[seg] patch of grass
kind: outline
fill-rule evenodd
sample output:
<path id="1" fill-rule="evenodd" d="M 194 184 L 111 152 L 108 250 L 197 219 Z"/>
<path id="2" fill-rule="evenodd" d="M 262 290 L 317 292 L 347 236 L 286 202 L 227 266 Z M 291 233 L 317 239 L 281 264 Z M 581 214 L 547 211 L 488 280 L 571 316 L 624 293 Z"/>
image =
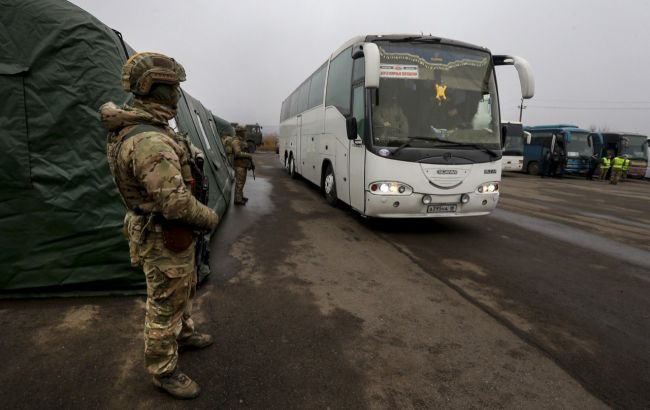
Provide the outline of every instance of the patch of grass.
<path id="1" fill-rule="evenodd" d="M 278 140 L 278 138 L 277 134 L 267 134 L 269 135 L 264 135 L 262 139 L 262 143 L 258 148 L 258 150 L 267 151 L 271 151 L 275 152 Z"/>

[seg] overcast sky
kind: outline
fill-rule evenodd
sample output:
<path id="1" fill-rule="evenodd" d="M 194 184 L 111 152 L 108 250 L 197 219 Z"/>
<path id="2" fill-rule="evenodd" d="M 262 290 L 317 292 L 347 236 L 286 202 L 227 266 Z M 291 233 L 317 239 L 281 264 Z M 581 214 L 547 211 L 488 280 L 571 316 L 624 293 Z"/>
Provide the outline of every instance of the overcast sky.
<path id="1" fill-rule="evenodd" d="M 355 35 L 382 33 L 428 33 L 488 47 L 494 54 L 512 54 L 522 56 L 530 62 L 536 77 L 536 97 L 525 102 L 524 124 L 572 123 L 587 128 L 591 126 L 650 134 L 650 2 L 642 0 L 544 0 L 430 0 L 426 1 L 280 0 L 271 1 L 147 0 L 72 0 L 79 6 L 122 34 L 127 42 L 138 51 L 155 51 L 170 55 L 183 64 L 189 77 L 183 87 L 216 114 L 228 120 L 274 126 L 278 125 L 281 102 L 339 46 Z M 502 67 L 497 70 L 503 120 L 517 120 L 520 94 L 517 76 L 513 67 Z"/>

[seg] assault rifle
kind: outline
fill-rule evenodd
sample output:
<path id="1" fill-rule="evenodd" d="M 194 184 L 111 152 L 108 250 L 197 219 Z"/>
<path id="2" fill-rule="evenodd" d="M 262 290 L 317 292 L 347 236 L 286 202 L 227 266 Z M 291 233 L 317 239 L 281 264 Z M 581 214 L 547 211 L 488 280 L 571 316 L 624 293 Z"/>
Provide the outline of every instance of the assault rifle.
<path id="1" fill-rule="evenodd" d="M 193 192 L 196 199 L 201 203 L 208 206 L 209 192 L 209 181 L 204 171 L 204 159 L 198 155 L 192 168 L 193 177 L 195 181 Z M 209 263 L 209 253 L 208 242 L 205 234 L 201 234 L 197 239 L 195 260 L 197 267 L 197 275 L 201 265 Z"/>

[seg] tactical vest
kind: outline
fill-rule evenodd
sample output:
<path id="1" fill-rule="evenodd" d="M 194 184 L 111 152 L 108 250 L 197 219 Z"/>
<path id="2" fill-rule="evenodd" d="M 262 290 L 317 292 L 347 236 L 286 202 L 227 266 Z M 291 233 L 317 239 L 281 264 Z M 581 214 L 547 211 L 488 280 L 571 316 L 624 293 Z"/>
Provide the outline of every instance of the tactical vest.
<path id="1" fill-rule="evenodd" d="M 156 132 L 170 137 L 176 144 L 175 150 L 181 164 L 181 174 L 187 188 L 192 189 L 194 182 L 192 171 L 189 161 L 192 155 L 189 143 L 185 137 L 161 127 L 148 124 L 140 124 L 138 125 L 125 127 L 116 134 L 111 132 L 108 136 L 107 153 L 109 166 L 116 186 L 124 203 L 128 209 L 140 215 L 161 212 L 156 207 L 155 203 L 135 176 L 131 164 L 121 160 L 120 155 L 125 142 L 139 134 L 147 132 Z"/>
<path id="2" fill-rule="evenodd" d="M 623 166 L 623 170 L 625 171 L 629 170 L 630 165 L 630 161 L 629 159 L 625 159 Z"/>
<path id="3" fill-rule="evenodd" d="M 612 167 L 615 169 L 621 170 L 625 161 L 625 159 L 617 156 L 613 159 L 613 163 Z"/>
<path id="4" fill-rule="evenodd" d="M 606 157 L 602 157 L 601 161 L 602 165 L 601 164 L 602 168 L 606 169 L 610 168 L 611 164 L 611 162 L 610 158 Z"/>

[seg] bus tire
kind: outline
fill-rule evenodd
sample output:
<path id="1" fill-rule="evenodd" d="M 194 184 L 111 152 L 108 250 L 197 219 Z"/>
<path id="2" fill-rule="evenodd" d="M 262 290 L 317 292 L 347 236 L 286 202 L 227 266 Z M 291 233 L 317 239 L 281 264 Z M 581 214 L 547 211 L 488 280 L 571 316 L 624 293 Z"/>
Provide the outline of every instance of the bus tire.
<path id="1" fill-rule="evenodd" d="M 537 161 L 532 161 L 528 163 L 527 168 L 527 172 L 532 175 L 539 175 L 540 171 L 539 164 Z"/>
<path id="2" fill-rule="evenodd" d="M 297 177 L 297 175 L 295 167 L 295 162 L 293 156 L 290 156 L 289 159 L 289 166 L 288 168 L 289 174 L 292 179 L 296 179 Z"/>
<path id="3" fill-rule="evenodd" d="M 336 206 L 338 202 L 336 188 L 335 175 L 331 163 L 328 163 L 324 176 L 323 181 L 323 189 L 326 201 L 332 206 Z"/>

